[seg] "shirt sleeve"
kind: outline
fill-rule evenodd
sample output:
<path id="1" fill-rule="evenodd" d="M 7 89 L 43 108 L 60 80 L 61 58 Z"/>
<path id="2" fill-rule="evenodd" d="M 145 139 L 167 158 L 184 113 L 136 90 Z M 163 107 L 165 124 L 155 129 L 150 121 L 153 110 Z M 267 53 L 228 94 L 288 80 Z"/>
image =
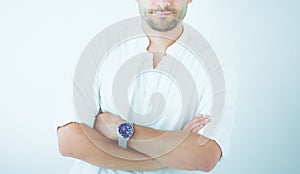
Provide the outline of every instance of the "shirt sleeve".
<path id="1" fill-rule="evenodd" d="M 220 147 L 222 152 L 222 158 L 227 158 L 228 156 L 231 144 L 231 135 L 234 122 L 234 118 L 236 107 L 236 77 L 233 65 L 229 60 L 225 61 L 226 60 L 221 60 L 220 62 L 222 69 L 224 77 L 225 83 L 225 92 L 224 90 L 225 98 L 224 109 L 218 125 L 216 129 L 212 135 L 203 134 L 204 130 L 201 130 L 197 133 L 203 135 L 213 140 L 215 140 Z M 207 110 L 211 109 L 213 98 L 211 88 L 208 84 L 203 93 L 202 99 L 200 103 L 200 113 L 211 113 Z M 211 118 L 213 122 L 214 118 Z"/>

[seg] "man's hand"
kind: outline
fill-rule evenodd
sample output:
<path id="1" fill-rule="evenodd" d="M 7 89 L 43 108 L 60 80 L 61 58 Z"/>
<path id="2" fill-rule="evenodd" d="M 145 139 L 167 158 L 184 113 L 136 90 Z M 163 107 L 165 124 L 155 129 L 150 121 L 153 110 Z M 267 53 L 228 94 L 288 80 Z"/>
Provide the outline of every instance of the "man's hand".
<path id="1" fill-rule="evenodd" d="M 108 138 L 112 140 L 117 140 L 118 138 L 116 131 L 118 126 L 124 121 L 119 117 L 115 115 L 108 112 L 104 112 L 100 114 L 96 117 L 94 124 L 94 129 L 101 133 Z"/>
<path id="2" fill-rule="evenodd" d="M 201 129 L 207 124 L 208 124 L 211 120 L 208 115 L 202 115 L 201 113 L 201 115 L 194 117 L 192 120 L 188 121 L 182 130 L 186 131 L 190 131 L 196 133 Z"/>

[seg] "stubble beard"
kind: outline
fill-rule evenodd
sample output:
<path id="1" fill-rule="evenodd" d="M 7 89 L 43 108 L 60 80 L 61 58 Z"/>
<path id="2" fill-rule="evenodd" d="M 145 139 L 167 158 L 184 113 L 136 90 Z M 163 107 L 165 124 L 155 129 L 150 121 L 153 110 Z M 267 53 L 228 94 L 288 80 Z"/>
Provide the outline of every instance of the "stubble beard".
<path id="1" fill-rule="evenodd" d="M 180 11 L 178 11 L 174 9 L 168 9 L 168 8 L 163 11 L 158 9 L 159 10 L 152 10 L 154 9 L 148 10 L 146 10 L 140 9 L 140 13 L 144 21 L 154 30 L 160 32 L 165 32 L 170 31 L 175 28 L 178 24 L 180 22 L 184 19 L 185 15 L 186 15 L 187 7 L 186 7 Z M 154 12 L 158 12 L 157 11 L 167 12 L 171 12 L 174 17 L 158 18 L 153 15 Z"/>

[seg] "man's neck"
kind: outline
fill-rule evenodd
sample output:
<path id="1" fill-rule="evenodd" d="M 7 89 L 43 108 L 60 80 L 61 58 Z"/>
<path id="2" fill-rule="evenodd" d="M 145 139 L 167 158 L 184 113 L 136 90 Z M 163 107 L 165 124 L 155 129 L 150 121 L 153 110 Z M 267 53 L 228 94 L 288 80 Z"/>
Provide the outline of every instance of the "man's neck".
<path id="1" fill-rule="evenodd" d="M 183 26 L 181 22 L 177 24 L 177 26 L 173 29 L 169 31 L 165 32 L 161 32 L 153 30 L 145 21 L 143 21 L 142 26 L 144 31 L 147 35 L 149 39 L 149 45 L 147 49 L 147 51 L 154 53 L 161 53 L 165 54 L 168 47 L 172 45 L 181 35 L 183 31 Z"/>

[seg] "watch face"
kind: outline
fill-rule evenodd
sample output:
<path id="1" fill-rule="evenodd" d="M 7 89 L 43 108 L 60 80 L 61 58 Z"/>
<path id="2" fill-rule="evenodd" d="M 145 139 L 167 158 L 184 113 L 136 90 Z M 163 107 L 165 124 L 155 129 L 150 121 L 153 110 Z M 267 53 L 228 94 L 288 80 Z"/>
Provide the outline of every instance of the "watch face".
<path id="1" fill-rule="evenodd" d="M 132 136 L 134 131 L 133 126 L 129 123 L 121 123 L 123 124 L 119 125 L 118 130 L 119 133 L 122 137 L 127 138 Z"/>

